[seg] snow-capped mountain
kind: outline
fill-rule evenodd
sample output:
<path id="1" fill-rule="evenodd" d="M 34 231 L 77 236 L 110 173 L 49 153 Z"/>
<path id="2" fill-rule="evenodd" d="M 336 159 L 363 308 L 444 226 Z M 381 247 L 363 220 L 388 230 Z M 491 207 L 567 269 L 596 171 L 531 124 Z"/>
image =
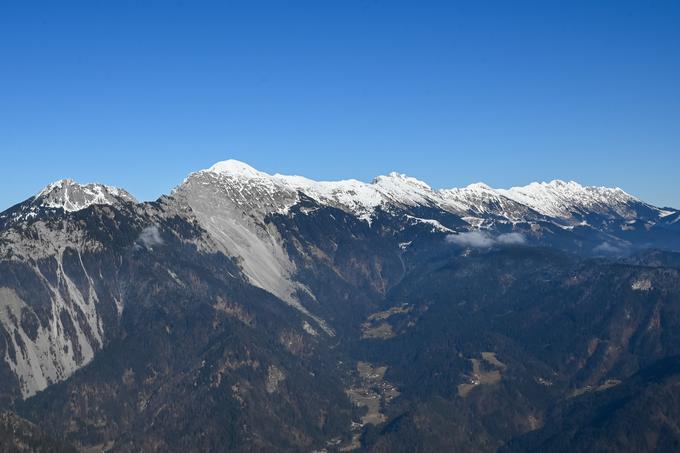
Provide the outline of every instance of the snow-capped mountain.
<path id="1" fill-rule="evenodd" d="M 210 178 L 218 185 L 228 191 L 228 197 L 245 208 L 255 209 L 254 203 L 261 212 L 284 212 L 299 200 L 300 193 L 322 204 L 342 209 L 358 217 L 369 221 L 378 208 L 385 210 L 404 208 L 425 207 L 438 209 L 458 215 L 475 219 L 492 216 L 514 222 L 550 218 L 564 224 L 580 224 L 589 216 L 596 215 L 625 220 L 645 218 L 661 218 L 669 212 L 647 204 L 618 188 L 595 187 L 583 186 L 573 181 L 567 182 L 556 180 L 550 182 L 532 183 L 526 186 L 507 189 L 496 189 L 482 183 L 471 184 L 467 187 L 435 190 L 424 182 L 405 175 L 393 172 L 386 176 L 379 176 L 369 183 L 353 180 L 329 181 L 316 181 L 300 176 L 291 176 L 278 174 L 270 175 L 237 160 L 228 160 L 218 163 L 207 169 L 191 175 L 188 179 L 200 176 Z"/>
<path id="2" fill-rule="evenodd" d="M 475 183 L 463 188 L 446 189 L 439 191 L 442 201 L 440 205 L 445 209 L 473 219 L 482 219 L 488 216 L 497 216 L 515 222 L 520 221 L 533 220 L 539 217 L 537 212 L 530 207 L 516 201 L 483 183 Z"/>
<path id="3" fill-rule="evenodd" d="M 244 272 L 253 284 L 269 291 L 290 304 L 299 305 L 293 295 L 297 291 L 291 280 L 294 266 L 284 249 L 283 242 L 275 226 L 266 221 L 268 214 L 287 211 L 298 199 L 298 193 L 292 188 L 271 177 L 237 161 L 226 161 L 217 164 L 209 169 L 191 174 L 172 194 L 179 204 L 188 206 L 196 216 L 201 225 L 219 245 L 220 251 L 231 257 L 238 257 Z"/>
<path id="4" fill-rule="evenodd" d="M 641 214 L 648 215 L 652 210 L 660 215 L 661 211 L 651 206 L 647 205 L 637 198 L 628 194 L 619 188 L 595 187 L 585 187 L 573 181 L 568 182 L 554 180 L 550 182 L 532 183 L 526 186 L 497 190 L 497 192 L 544 215 L 559 218 L 568 219 L 578 216 L 586 216 L 594 213 L 627 219 L 639 218 Z"/>
<path id="5" fill-rule="evenodd" d="M 291 208 L 309 199 L 319 207 L 305 207 L 301 212 L 307 214 L 321 207 L 337 208 L 371 226 L 381 216 L 391 218 L 390 228 L 397 232 L 412 228 L 443 234 L 463 232 L 480 228 L 501 234 L 516 230 L 531 236 L 540 244 L 557 243 L 565 227 L 582 226 L 593 229 L 589 240 L 591 249 L 605 242 L 613 249 L 629 247 L 629 239 L 610 235 L 610 228 L 616 231 L 636 229 L 628 223 L 633 219 L 642 219 L 646 222 L 659 221 L 664 212 L 644 203 L 619 189 L 584 187 L 574 182 L 553 181 L 508 189 L 494 189 L 482 183 L 473 184 L 463 188 L 435 190 L 426 183 L 399 173 L 379 176 L 369 183 L 356 180 L 316 181 L 304 177 L 265 173 L 237 160 L 226 160 L 190 175 L 173 192 L 172 197 L 182 205 L 189 206 L 201 225 L 219 245 L 221 252 L 238 259 L 245 274 L 253 284 L 266 290 L 302 310 L 299 293 L 309 294 L 309 290 L 295 277 L 299 270 L 287 251 L 287 233 L 273 224 L 271 216 L 292 217 Z M 403 243 L 412 243 L 409 233 L 404 233 Z M 581 248 L 585 239 L 578 238 Z"/>
<path id="6" fill-rule="evenodd" d="M 94 204 L 107 204 L 109 205 L 121 202 L 131 202 L 136 203 L 135 198 L 126 191 L 118 188 L 101 184 L 80 184 L 70 179 L 62 179 L 47 186 L 35 196 L 34 204 L 35 203 L 45 208 L 62 209 L 69 212 L 79 211 L 88 207 Z"/>
<path id="7" fill-rule="evenodd" d="M 549 219 L 563 225 L 577 225 L 586 223 L 594 216 L 600 216 L 608 221 L 617 219 L 623 221 L 642 220 L 654 222 L 664 218 L 671 219 L 678 211 L 657 208 L 642 201 L 618 188 L 583 186 L 573 181 L 534 182 L 524 186 L 507 189 L 495 189 L 483 183 L 471 184 L 465 187 L 435 190 L 423 181 L 396 172 L 374 178 L 370 183 L 355 180 L 317 181 L 301 176 L 264 173 L 238 160 L 224 160 L 207 169 L 192 173 L 173 193 L 181 193 L 188 182 L 200 181 L 200 185 L 216 187 L 223 192 L 222 198 L 231 200 L 242 211 L 259 217 L 273 213 L 284 213 L 304 195 L 321 204 L 338 208 L 369 222 L 378 208 L 384 211 L 419 208 L 433 208 L 459 216 L 474 226 L 486 225 L 490 219 L 514 223 Z M 75 212 L 96 204 L 136 203 L 135 198 L 125 190 L 101 184 L 80 184 L 72 180 L 64 179 L 48 185 L 20 210 L 14 210 L 13 217 L 34 215 L 35 209 L 62 209 L 68 212 Z M 10 217 L 6 211 L 4 218 Z"/>
<path id="8" fill-rule="evenodd" d="M 374 210 L 379 206 L 396 205 L 402 206 L 431 205 L 436 204 L 436 194 L 427 184 L 414 178 L 396 173 L 377 177 L 369 184 L 357 180 L 325 181 L 316 181 L 300 176 L 293 176 L 277 174 L 271 175 L 261 172 L 242 162 L 234 160 L 228 160 L 217 163 L 208 169 L 189 176 L 211 174 L 225 185 L 231 185 L 232 198 L 238 201 L 241 198 L 249 201 L 241 204 L 252 203 L 256 200 L 264 206 L 268 206 L 270 211 L 279 211 L 283 212 L 299 200 L 299 192 L 321 203 L 340 208 L 363 218 L 369 219 Z"/>
<path id="9" fill-rule="evenodd" d="M 36 217 L 41 212 L 56 212 L 62 210 L 66 212 L 77 212 L 94 205 L 118 205 L 128 203 L 137 203 L 136 199 L 125 190 L 111 186 L 96 183 L 82 184 L 70 179 L 63 179 L 52 183 L 43 188 L 40 192 L 24 202 L 12 207 L 0 214 L 0 224 L 10 222 L 18 222 Z"/>

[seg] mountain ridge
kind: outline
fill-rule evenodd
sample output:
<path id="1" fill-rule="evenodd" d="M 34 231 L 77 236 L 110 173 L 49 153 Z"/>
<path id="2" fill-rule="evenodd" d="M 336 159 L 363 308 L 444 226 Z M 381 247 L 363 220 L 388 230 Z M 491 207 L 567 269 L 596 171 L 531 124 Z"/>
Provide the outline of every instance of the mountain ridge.
<path id="1" fill-rule="evenodd" d="M 635 218 L 635 212 L 631 211 L 630 205 L 639 204 L 649 211 L 655 212 L 659 218 L 675 215 L 679 211 L 669 207 L 662 208 L 651 205 L 617 187 L 585 186 L 574 181 L 552 180 L 548 182 L 532 182 L 524 186 L 515 186 L 505 189 L 492 187 L 482 182 L 473 183 L 463 187 L 434 189 L 425 182 L 404 174 L 395 172 L 375 177 L 368 183 L 353 179 L 329 181 L 319 181 L 296 175 L 270 174 L 258 170 L 244 162 L 228 159 L 217 163 L 206 169 L 190 173 L 184 181 L 171 190 L 172 194 L 194 175 L 209 173 L 237 181 L 247 181 L 253 184 L 258 183 L 272 191 L 280 190 L 300 191 L 322 203 L 330 203 L 348 210 L 367 220 L 380 204 L 425 205 L 434 204 L 438 207 L 456 213 L 503 214 L 503 210 L 490 208 L 483 203 L 520 206 L 540 215 L 567 220 L 588 210 L 598 209 L 610 215 L 615 215 L 625 218 Z M 33 197 L 45 208 L 63 208 L 70 212 L 86 208 L 92 204 L 109 204 L 118 199 L 137 202 L 133 196 L 125 190 L 99 183 L 80 184 L 70 179 L 63 179 L 50 184 Z M 69 199 L 69 189 L 82 199 L 74 202 Z M 510 219 L 513 215 L 504 215 Z"/>

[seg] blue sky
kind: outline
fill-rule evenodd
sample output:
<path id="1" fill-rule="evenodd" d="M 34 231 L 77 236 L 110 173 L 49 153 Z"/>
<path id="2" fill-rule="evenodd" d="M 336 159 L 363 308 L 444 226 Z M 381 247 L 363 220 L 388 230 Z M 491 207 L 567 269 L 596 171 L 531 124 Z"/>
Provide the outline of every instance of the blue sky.
<path id="1" fill-rule="evenodd" d="M 619 186 L 655 204 L 680 206 L 680 1 L 382 1 L 273 1 L 213 2 L 195 1 L 36 2 L 28 0 L 0 3 L 0 210 L 28 197 L 50 182 L 64 177 L 123 186 L 141 199 L 153 199 L 182 181 L 188 173 L 228 158 L 244 160 L 262 171 L 301 174 L 317 179 L 356 178 L 366 180 L 393 170 L 407 173 L 438 187 L 454 187 L 480 181 L 499 187 L 525 184 L 533 180 L 572 179 L 587 184 Z"/>

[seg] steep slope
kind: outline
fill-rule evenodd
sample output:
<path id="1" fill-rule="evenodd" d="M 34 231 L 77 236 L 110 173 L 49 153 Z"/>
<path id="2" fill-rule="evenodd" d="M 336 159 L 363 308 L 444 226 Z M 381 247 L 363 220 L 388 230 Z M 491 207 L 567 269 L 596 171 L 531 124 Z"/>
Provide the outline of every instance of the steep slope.
<path id="1" fill-rule="evenodd" d="M 173 192 L 173 197 L 181 205 L 189 206 L 203 227 L 220 246 L 220 250 L 228 256 L 236 257 L 244 273 L 251 283 L 268 291 L 309 315 L 320 328 L 332 335 L 332 328 L 313 312 L 324 312 L 305 302 L 318 297 L 307 285 L 315 283 L 301 278 L 300 259 L 288 233 L 299 228 L 293 225 L 282 226 L 287 222 L 300 223 L 307 217 L 315 218 L 334 211 L 338 217 L 353 218 L 353 228 L 367 232 L 357 221 L 364 221 L 368 227 L 372 218 L 383 209 L 407 209 L 436 205 L 428 197 L 433 194 L 429 187 L 415 179 L 395 174 L 379 178 L 369 185 L 355 181 L 317 182 L 294 176 L 268 175 L 237 161 L 225 161 L 217 164 L 209 169 L 192 174 Z M 308 258 L 319 260 L 320 256 L 312 257 L 313 251 L 308 250 L 303 254 Z M 298 237 L 298 245 L 306 242 L 304 237 Z"/>
<path id="2" fill-rule="evenodd" d="M 64 442 L 57 440 L 46 434 L 36 425 L 10 412 L 0 412 L 0 451 L 4 452 L 27 453 L 75 453 L 76 449 L 72 446 Z"/>
<path id="3" fill-rule="evenodd" d="M 79 190 L 75 183 L 70 183 L 66 189 L 62 185 L 50 186 L 39 195 L 14 208 L 11 220 L 0 232 L 0 341 L 0 372 L 6 377 L 0 386 L 1 397 L 12 399 L 18 394 L 24 397 L 30 396 L 52 384 L 61 381 L 92 360 L 96 352 L 102 349 L 114 334 L 125 305 L 125 279 L 121 279 L 120 268 L 122 256 L 130 251 L 124 247 L 152 247 L 163 241 L 159 228 L 165 228 L 186 241 L 196 241 L 198 233 L 185 220 L 177 222 L 179 213 L 166 205 L 138 205 L 122 191 L 106 188 L 112 199 L 95 198 L 84 200 L 93 204 L 75 210 L 73 200 L 69 198 L 70 208 L 56 207 L 60 200 L 53 190 L 60 190 L 63 197 L 71 197 Z"/>
<path id="4" fill-rule="evenodd" d="M 388 409 L 386 425 L 364 432 L 364 445 L 372 451 L 434 451 L 441 448 L 459 451 L 494 451 L 513 437 L 551 423 L 547 414 L 554 403 L 573 396 L 595 392 L 618 384 L 642 368 L 680 352 L 680 338 L 677 334 L 680 317 L 680 275 L 676 269 L 636 267 L 597 261 L 583 262 L 553 251 L 518 246 L 483 252 L 440 257 L 405 279 L 389 294 L 386 304 L 366 319 L 364 334 L 356 344 L 353 355 L 388 368 L 385 377 L 401 391 L 400 401 Z"/>
<path id="5" fill-rule="evenodd" d="M 192 174 L 173 192 L 173 196 L 180 204 L 189 206 L 196 215 L 200 223 L 220 246 L 220 250 L 229 256 L 237 257 L 244 272 L 253 284 L 269 291 L 286 302 L 299 306 L 294 296 L 296 288 L 290 277 L 294 271 L 294 267 L 281 245 L 282 240 L 278 232 L 266 221 L 266 217 L 273 212 L 284 212 L 297 201 L 297 194 L 294 190 L 278 184 L 270 178 L 243 164 L 234 162 L 218 163 L 208 170 Z"/>
<path id="6" fill-rule="evenodd" d="M 576 451 L 625 452 L 656 451 L 677 451 L 680 447 L 680 430 L 677 423 L 680 418 L 680 399 L 676 388 L 680 385 L 680 358 L 670 357 L 653 364 L 615 386 L 563 401 L 550 414 L 543 428 L 511 441 L 503 451 L 528 452 L 563 452 Z"/>
<path id="7" fill-rule="evenodd" d="M 62 433 L 80 448 L 110 449 L 114 451 L 223 451 L 295 451 L 324 447 L 329 439 L 342 438 L 349 429 L 352 408 L 344 393 L 340 378 L 344 373 L 329 345 L 330 338 L 309 328 L 306 316 L 268 293 L 247 283 L 235 263 L 223 254 L 185 243 L 186 233 L 179 238 L 159 225 L 163 243 L 150 248 L 136 247 L 134 237 L 127 238 L 119 267 L 119 278 L 125 282 L 125 306 L 119 322 L 118 333 L 90 364 L 63 383 L 52 386 L 19 406 L 20 411 L 53 432 Z"/>

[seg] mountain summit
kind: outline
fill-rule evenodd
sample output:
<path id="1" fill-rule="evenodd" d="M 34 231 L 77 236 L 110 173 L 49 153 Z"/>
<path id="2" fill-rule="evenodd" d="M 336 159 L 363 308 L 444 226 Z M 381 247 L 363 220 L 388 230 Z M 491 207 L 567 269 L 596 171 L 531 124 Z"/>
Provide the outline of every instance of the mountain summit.
<path id="1" fill-rule="evenodd" d="M 86 208 L 94 204 L 113 204 L 121 201 L 135 203 L 137 202 L 134 197 L 124 190 L 102 184 L 80 184 L 70 179 L 63 179 L 50 184 L 35 196 L 35 202 L 41 206 L 47 208 L 63 209 L 68 212 L 75 212 Z"/>

